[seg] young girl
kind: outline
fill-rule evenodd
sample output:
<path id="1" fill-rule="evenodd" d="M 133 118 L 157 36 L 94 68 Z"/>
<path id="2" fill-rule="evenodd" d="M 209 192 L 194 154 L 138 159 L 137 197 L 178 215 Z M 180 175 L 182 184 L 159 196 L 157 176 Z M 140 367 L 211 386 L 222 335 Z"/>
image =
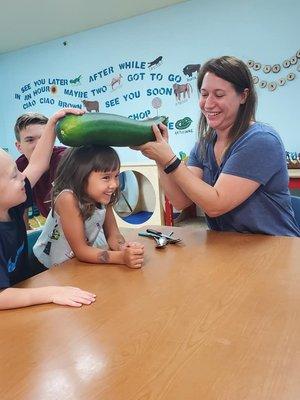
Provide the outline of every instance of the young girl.
<path id="1" fill-rule="evenodd" d="M 113 212 L 112 205 L 118 200 L 118 194 L 120 161 L 116 152 L 113 148 L 105 146 L 82 146 L 76 148 L 68 149 L 63 156 L 57 170 L 57 176 L 54 182 L 52 201 L 52 209 L 47 218 L 43 231 L 35 245 L 33 251 L 38 260 L 48 268 L 55 264 L 61 263 L 75 256 L 81 261 L 90 263 L 111 264 L 124 264 L 132 268 L 138 268 L 142 267 L 144 249 L 141 244 L 134 242 L 126 243 L 117 226 Z M 92 246 L 102 227 L 110 250 L 104 250 Z"/>

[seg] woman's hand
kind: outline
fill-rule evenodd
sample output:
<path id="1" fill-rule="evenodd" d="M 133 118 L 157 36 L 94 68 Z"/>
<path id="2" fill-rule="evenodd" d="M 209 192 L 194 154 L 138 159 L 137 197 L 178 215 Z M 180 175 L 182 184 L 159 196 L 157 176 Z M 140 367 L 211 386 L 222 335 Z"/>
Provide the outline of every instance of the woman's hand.
<path id="1" fill-rule="evenodd" d="M 160 166 L 164 168 L 164 167 L 175 155 L 173 151 L 168 143 L 168 131 L 167 127 L 163 124 L 157 125 L 152 125 L 152 129 L 156 139 L 156 141 L 147 143 L 141 146 L 131 147 L 132 149 L 141 151 L 144 156 L 157 162 Z"/>
<path id="2" fill-rule="evenodd" d="M 155 127 L 156 129 L 156 131 L 159 136 L 159 133 L 161 137 L 168 143 L 169 139 L 169 135 L 167 126 L 161 123 L 157 125 L 153 125 L 152 127 L 153 131 Z M 154 133 L 155 135 L 155 132 Z"/>

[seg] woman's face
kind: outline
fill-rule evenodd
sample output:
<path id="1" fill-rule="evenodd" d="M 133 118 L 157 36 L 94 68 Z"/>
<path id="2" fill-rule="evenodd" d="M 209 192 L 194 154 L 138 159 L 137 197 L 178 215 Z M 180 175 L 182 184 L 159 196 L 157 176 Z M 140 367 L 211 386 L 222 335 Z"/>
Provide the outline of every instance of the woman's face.
<path id="1" fill-rule="evenodd" d="M 245 103 L 248 91 L 247 89 L 241 94 L 237 93 L 231 83 L 218 77 L 214 74 L 210 72 L 207 72 L 204 77 L 200 91 L 200 108 L 206 119 L 208 124 L 211 128 L 215 129 L 217 133 L 227 133 L 236 120 L 240 105 Z"/>

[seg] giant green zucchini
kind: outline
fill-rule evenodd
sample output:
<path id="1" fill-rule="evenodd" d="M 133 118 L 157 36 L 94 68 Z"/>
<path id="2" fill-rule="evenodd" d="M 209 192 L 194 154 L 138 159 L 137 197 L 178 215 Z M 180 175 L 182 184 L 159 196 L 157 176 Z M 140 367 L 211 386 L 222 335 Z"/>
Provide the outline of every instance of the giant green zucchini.
<path id="1" fill-rule="evenodd" d="M 117 115 L 105 113 L 87 113 L 79 116 L 70 113 L 56 123 L 56 131 L 58 139 L 64 144 L 69 146 L 76 147 L 89 144 L 115 146 L 137 146 L 145 143 L 149 141 L 155 141 L 155 137 L 152 130 L 151 125 L 160 123 L 167 124 L 169 118 L 162 116 L 140 121 Z"/>

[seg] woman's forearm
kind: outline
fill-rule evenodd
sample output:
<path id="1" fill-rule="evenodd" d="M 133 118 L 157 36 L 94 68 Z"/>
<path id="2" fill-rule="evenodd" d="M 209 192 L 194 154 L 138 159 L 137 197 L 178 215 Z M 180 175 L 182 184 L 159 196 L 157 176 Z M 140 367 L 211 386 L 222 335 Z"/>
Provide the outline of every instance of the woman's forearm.
<path id="1" fill-rule="evenodd" d="M 220 201 L 220 197 L 218 192 L 215 187 L 211 186 L 198 177 L 196 177 L 183 163 L 172 173 L 172 178 L 177 185 L 180 189 L 190 201 L 194 203 L 200 207 L 206 214 L 213 217 L 221 214 L 222 212 L 222 205 Z M 174 202 L 175 207 L 177 208 L 175 204 Z"/>
<path id="2" fill-rule="evenodd" d="M 187 196 L 173 178 L 171 174 L 166 174 L 161 167 L 158 167 L 159 175 L 159 179 L 165 195 L 170 201 L 173 206 L 178 210 L 181 210 L 187 207 L 192 204 L 192 200 Z"/>
<path id="3" fill-rule="evenodd" d="M 206 183 L 193 174 L 183 163 L 173 172 L 173 178 L 183 192 L 209 216 L 212 217 L 217 217 L 226 213 L 237 207 L 245 201 L 259 188 L 260 184 L 253 180 L 225 173 L 221 173 L 214 186 L 212 186 Z"/>

